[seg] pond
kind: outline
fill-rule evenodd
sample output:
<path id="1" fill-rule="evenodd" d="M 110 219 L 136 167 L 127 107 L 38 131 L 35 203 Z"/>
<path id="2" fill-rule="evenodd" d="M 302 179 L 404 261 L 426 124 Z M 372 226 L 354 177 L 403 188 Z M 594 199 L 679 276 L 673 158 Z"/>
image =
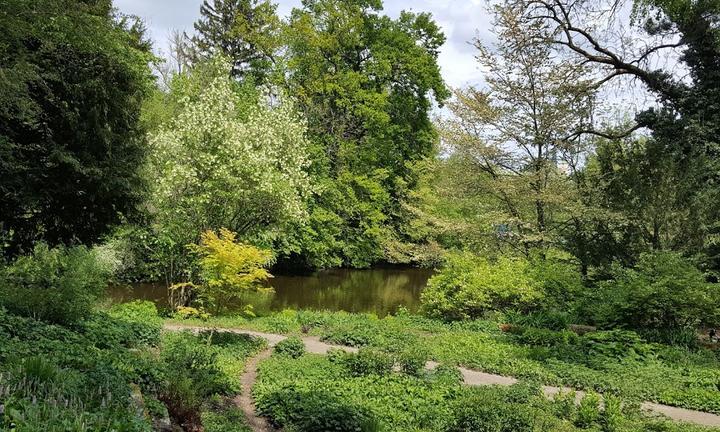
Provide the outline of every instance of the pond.
<path id="1" fill-rule="evenodd" d="M 356 312 L 373 312 L 380 316 L 395 312 L 401 305 L 412 311 L 416 311 L 419 306 L 420 293 L 433 273 L 431 269 L 405 268 L 374 268 L 365 270 L 349 269 L 336 269 L 323 271 L 308 275 L 295 276 L 279 275 L 269 280 L 276 293 L 266 296 L 252 296 L 246 300 L 255 306 L 257 312 L 279 311 L 288 308 Z M 139 299 L 153 301 L 160 307 L 167 307 L 167 290 L 163 283 L 148 284 L 144 283 L 130 286 L 114 286 L 110 288 L 110 295 L 114 302 L 121 302 Z"/>

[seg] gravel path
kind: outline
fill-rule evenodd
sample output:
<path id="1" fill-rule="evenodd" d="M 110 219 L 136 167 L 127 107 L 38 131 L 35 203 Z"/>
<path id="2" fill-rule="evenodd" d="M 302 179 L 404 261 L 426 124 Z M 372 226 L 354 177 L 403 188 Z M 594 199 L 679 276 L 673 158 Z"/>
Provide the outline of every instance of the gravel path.
<path id="1" fill-rule="evenodd" d="M 650 402 L 644 402 L 641 407 L 646 411 L 666 416 L 674 420 L 692 423 L 705 426 L 720 426 L 720 415 L 674 407 Z M 459 368 L 464 378 L 465 384 L 473 386 L 496 385 L 511 385 L 519 381 L 516 378 L 486 373 L 464 368 Z M 305 343 L 307 352 L 324 355 L 331 349 L 339 349 L 349 352 L 357 352 L 357 348 L 344 346 L 332 345 L 322 342 L 316 337 L 306 336 L 302 338 Z M 256 366 L 262 355 L 269 355 L 269 350 L 249 362 L 243 377 L 248 379 L 246 388 L 243 380 L 243 393 L 237 399 L 248 398 L 249 407 L 253 407 L 250 392 L 256 376 Z M 234 329 L 215 328 L 216 331 L 243 334 L 266 339 L 271 347 L 287 337 L 277 334 L 257 332 L 238 328 Z M 171 331 L 189 330 L 196 332 L 211 329 L 209 328 L 172 324 L 165 324 L 164 329 Z M 552 397 L 561 392 L 568 392 L 573 389 L 545 386 L 543 390 L 547 397 Z M 431 361 L 426 364 L 426 369 L 434 369 L 439 364 Z M 581 400 L 585 393 L 581 391 L 576 391 L 576 399 Z M 253 429 L 254 431 L 263 432 L 273 429 Z M 251 415 L 256 418 L 254 411 L 250 408 Z"/>

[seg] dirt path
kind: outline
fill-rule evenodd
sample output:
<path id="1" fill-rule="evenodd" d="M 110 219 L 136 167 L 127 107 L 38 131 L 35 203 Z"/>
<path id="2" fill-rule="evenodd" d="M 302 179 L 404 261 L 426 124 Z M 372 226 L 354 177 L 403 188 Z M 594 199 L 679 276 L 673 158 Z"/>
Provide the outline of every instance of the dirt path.
<path id="1" fill-rule="evenodd" d="M 271 432 L 275 430 L 264 417 L 261 417 L 256 414 L 254 402 L 252 396 L 252 389 L 257 377 L 257 366 L 261 361 L 270 357 L 272 350 L 266 349 L 250 359 L 245 366 L 245 371 L 241 377 L 241 391 L 240 395 L 236 396 L 233 401 L 243 412 L 247 421 L 248 426 L 255 432 Z"/>
<path id="2" fill-rule="evenodd" d="M 650 402 L 644 402 L 641 408 L 649 412 L 664 415 L 673 420 L 687 422 L 705 426 L 720 426 L 720 415 L 674 407 Z M 459 368 L 463 376 L 466 385 L 476 386 L 493 385 L 511 385 L 519 381 L 516 378 L 486 373 L 464 368 Z M 332 345 L 322 342 L 316 337 L 306 336 L 302 338 L 305 344 L 307 352 L 324 355 L 331 349 L 339 349 L 349 352 L 357 352 L 357 348 L 344 346 Z M 245 334 L 266 339 L 271 347 L 287 337 L 283 335 L 258 332 L 236 328 L 229 329 L 217 328 L 215 331 Z M 164 329 L 171 331 L 188 330 L 196 332 L 210 329 L 201 327 L 172 324 L 165 324 Z M 546 396 L 551 397 L 561 392 L 568 392 L 572 389 L 546 386 L 542 388 Z M 244 376 L 251 370 L 255 371 L 260 356 L 258 356 L 247 365 L 247 370 Z M 426 364 L 426 369 L 434 369 L 439 364 L 431 361 Z M 243 394 L 250 398 L 250 390 L 245 390 L 243 381 Z M 577 391 L 576 396 L 579 400 L 584 396 L 584 392 Z M 251 388 L 256 376 L 255 372 L 248 387 Z M 257 431 L 271 431 L 272 429 L 253 429 Z M 253 416 L 255 411 L 251 411 Z M 249 403 L 253 406 L 250 399 Z"/>

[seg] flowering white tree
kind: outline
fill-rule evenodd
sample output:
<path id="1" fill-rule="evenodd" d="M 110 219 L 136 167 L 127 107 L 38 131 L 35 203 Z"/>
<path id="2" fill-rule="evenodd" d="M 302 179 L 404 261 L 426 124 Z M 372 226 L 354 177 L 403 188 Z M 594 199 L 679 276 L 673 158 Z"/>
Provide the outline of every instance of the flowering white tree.
<path id="1" fill-rule="evenodd" d="M 223 59 L 216 59 L 210 63 L 199 67 L 188 76 L 180 76 L 169 97 L 175 100 L 174 116 L 150 137 L 151 152 L 148 174 L 153 189 L 149 206 L 155 217 L 157 230 L 169 237 L 165 242 L 180 247 L 195 240 L 203 230 L 225 227 L 238 233 L 241 238 L 252 238 L 261 242 L 270 239 L 286 222 L 302 220 L 305 215 L 305 199 L 310 192 L 310 182 L 306 171 L 309 161 L 305 122 L 297 115 L 291 100 L 281 96 L 266 97 L 250 104 L 228 72 L 230 67 Z"/>

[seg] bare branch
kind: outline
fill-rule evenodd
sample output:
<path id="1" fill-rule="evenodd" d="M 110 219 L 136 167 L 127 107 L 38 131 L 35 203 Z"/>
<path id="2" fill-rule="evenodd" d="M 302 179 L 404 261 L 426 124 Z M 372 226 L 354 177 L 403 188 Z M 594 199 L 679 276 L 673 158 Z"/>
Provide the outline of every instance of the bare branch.
<path id="1" fill-rule="evenodd" d="M 616 140 L 628 137 L 634 132 L 644 127 L 642 124 L 637 124 L 632 127 L 622 132 L 618 133 L 610 133 L 596 130 L 588 129 L 584 129 L 578 130 L 567 136 L 561 139 L 561 141 L 570 141 L 578 138 L 583 135 L 592 135 L 602 137 L 611 140 Z"/>

